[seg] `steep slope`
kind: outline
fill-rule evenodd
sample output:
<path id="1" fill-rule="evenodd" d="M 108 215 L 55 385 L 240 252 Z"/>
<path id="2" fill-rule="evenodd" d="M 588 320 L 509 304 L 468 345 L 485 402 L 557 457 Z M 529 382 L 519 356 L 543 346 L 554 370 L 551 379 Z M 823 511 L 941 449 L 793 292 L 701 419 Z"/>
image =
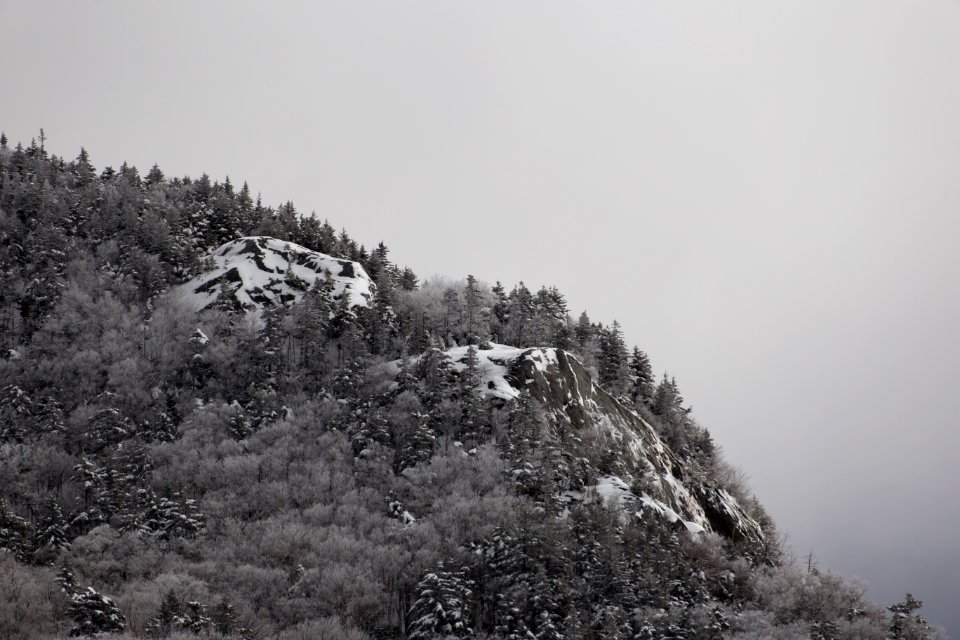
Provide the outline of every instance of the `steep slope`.
<path id="1" fill-rule="evenodd" d="M 485 395 L 510 401 L 526 391 L 541 404 L 553 431 L 567 430 L 607 448 L 612 454 L 612 473 L 600 477 L 594 490 L 605 499 L 612 499 L 641 515 L 648 511 L 656 512 L 672 521 L 681 521 L 691 531 L 712 530 L 731 538 L 762 542 L 763 534 L 759 525 L 748 516 L 737 500 L 726 491 L 704 479 L 691 477 L 678 457 L 659 437 L 653 427 L 628 407 L 599 387 L 576 358 L 560 349 L 548 348 L 521 349 L 499 345 L 490 345 L 488 349 L 478 349 L 482 390 Z M 457 369 L 463 369 L 467 346 L 448 350 L 447 355 Z M 637 479 L 644 488 L 640 495 L 633 493 L 629 486 Z M 565 494 L 568 500 L 584 499 L 582 490 Z"/>
<path id="2" fill-rule="evenodd" d="M 339 302 L 345 295 L 347 307 L 369 306 L 375 286 L 360 264 L 313 251 L 297 244 L 263 236 L 253 236 L 236 239 L 221 246 L 209 255 L 213 265 L 209 271 L 180 286 L 179 291 L 189 306 L 196 311 L 209 307 L 225 295 L 237 306 L 249 311 L 271 306 L 288 305 L 301 299 L 305 291 L 322 279 L 328 279 L 332 287 L 332 299 Z"/>

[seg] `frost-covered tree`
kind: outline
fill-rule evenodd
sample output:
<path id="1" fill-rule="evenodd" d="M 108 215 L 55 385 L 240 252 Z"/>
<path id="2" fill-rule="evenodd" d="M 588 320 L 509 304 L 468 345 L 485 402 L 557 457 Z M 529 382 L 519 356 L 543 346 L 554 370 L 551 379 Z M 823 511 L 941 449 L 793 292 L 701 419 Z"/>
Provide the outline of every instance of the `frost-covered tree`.
<path id="1" fill-rule="evenodd" d="M 51 556 L 68 549 L 70 545 L 67 529 L 67 524 L 58 501 L 51 495 L 47 500 L 37 522 L 35 531 L 34 552 L 34 560 L 41 561 L 46 556 Z"/>
<path id="2" fill-rule="evenodd" d="M 33 529 L 28 522 L 11 511 L 0 498 L 0 552 L 8 553 L 21 562 L 26 563 L 30 561 L 33 555 Z"/>
<path id="3" fill-rule="evenodd" d="M 408 636 L 411 640 L 433 640 L 441 638 L 464 638 L 473 634 L 470 603 L 473 597 L 472 584 L 464 571 L 456 569 L 447 570 L 441 562 L 434 571 L 427 572 L 416 585 L 414 602 L 409 615 L 410 620 Z"/>
<path id="4" fill-rule="evenodd" d="M 70 636 L 91 636 L 107 633 L 123 631 L 126 625 L 125 617 L 112 599 L 96 591 L 93 587 L 81 588 L 77 585 L 72 569 L 69 565 L 64 564 L 61 568 L 58 577 L 59 582 L 68 599 L 68 613 L 73 621 L 73 626 L 70 631 Z"/>
<path id="5" fill-rule="evenodd" d="M 891 640 L 927 640 L 939 637 L 934 630 L 930 627 L 926 620 L 916 613 L 922 608 L 923 603 L 915 598 L 908 592 L 904 599 L 888 608 L 891 618 L 889 630 Z"/>

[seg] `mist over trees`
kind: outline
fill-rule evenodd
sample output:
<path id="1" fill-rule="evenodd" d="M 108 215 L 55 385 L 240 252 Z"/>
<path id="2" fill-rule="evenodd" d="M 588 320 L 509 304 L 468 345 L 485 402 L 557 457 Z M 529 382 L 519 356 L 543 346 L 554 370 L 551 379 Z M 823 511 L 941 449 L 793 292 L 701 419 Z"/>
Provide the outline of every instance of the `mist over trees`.
<path id="1" fill-rule="evenodd" d="M 155 164 L 144 176 L 131 165 L 97 170 L 83 148 L 73 160 L 48 154 L 44 138 L 13 146 L 3 135 L 0 148 L 0 637 L 18 639 L 110 634 L 117 638 L 503 638 L 507 639 L 939 638 L 920 616 L 914 596 L 885 608 L 866 600 L 863 586 L 790 561 L 769 516 L 720 454 L 708 430 L 697 424 L 674 376 L 658 376 L 642 348 L 629 346 L 618 322 L 603 325 L 582 312 L 574 319 L 562 293 L 552 286 L 488 284 L 471 274 L 462 280 L 424 280 L 394 261 L 386 243 L 370 249 L 289 202 L 273 208 L 229 179 L 171 177 Z M 587 493 L 613 464 L 611 451 L 548 424 L 544 408 L 526 394 L 511 402 L 481 394 L 478 352 L 492 343 L 560 348 L 576 357 L 605 391 L 651 424 L 682 466 L 684 481 L 718 486 L 738 500 L 766 535 L 762 545 L 711 532 L 693 533 L 659 516 L 634 517 L 596 495 L 575 504 L 560 499 L 567 492 Z M 171 289 L 210 268 L 209 251 L 240 236 L 266 235 L 359 264 L 377 286 L 368 307 L 351 307 L 323 281 L 305 288 L 300 303 L 249 313 L 228 296 L 196 314 Z M 461 367 L 453 366 L 444 351 L 470 345 Z"/>

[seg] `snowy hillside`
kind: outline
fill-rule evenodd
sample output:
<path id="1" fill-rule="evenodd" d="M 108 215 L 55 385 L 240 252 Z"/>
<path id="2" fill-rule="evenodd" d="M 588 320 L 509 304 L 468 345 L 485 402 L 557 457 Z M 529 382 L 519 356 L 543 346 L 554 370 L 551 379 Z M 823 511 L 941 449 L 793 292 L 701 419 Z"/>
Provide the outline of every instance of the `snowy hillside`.
<path id="1" fill-rule="evenodd" d="M 223 294 L 236 300 L 236 305 L 248 310 L 281 305 L 288 305 L 299 300 L 307 289 L 321 278 L 329 278 L 333 300 L 341 300 L 345 295 L 348 306 L 368 306 L 375 286 L 360 264 L 315 252 L 297 244 L 263 236 L 243 237 L 227 243 L 212 252 L 213 269 L 180 286 L 183 298 L 192 309 L 198 311 L 209 307 Z"/>
<path id="2" fill-rule="evenodd" d="M 655 430 L 634 411 L 600 388 L 576 358 L 563 350 L 552 348 L 518 348 L 490 343 L 489 348 L 477 350 L 481 392 L 486 396 L 507 401 L 517 398 L 524 389 L 543 406 L 550 426 L 555 429 L 560 425 L 583 435 L 589 430 L 591 437 L 617 453 L 617 474 L 601 475 L 594 486 L 566 492 L 563 498 L 569 502 L 588 500 L 595 494 L 619 504 L 639 516 L 653 512 L 665 517 L 671 522 L 681 521 L 689 531 L 714 530 L 733 538 L 764 539 L 761 529 L 728 492 L 707 482 L 691 478 L 685 481 L 683 464 L 657 434 Z M 456 347 L 445 352 L 455 369 L 463 370 L 468 347 Z M 631 491 L 630 483 L 639 479 L 646 488 L 639 496 Z"/>

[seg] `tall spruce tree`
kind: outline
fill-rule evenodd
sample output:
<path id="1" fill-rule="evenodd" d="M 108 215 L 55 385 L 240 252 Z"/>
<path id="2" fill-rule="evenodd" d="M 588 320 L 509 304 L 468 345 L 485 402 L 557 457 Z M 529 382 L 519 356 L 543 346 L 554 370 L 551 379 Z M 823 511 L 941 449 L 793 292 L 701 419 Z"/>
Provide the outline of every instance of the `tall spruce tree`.
<path id="1" fill-rule="evenodd" d="M 51 560 L 57 553 L 69 549 L 70 545 L 67 529 L 67 524 L 59 504 L 53 495 L 47 499 L 36 525 L 34 547 L 34 560 L 38 562 L 44 562 L 48 556 Z"/>
<path id="2" fill-rule="evenodd" d="M 648 405 L 652 402 L 655 391 L 655 378 L 653 374 L 651 364 L 647 354 L 635 346 L 629 360 L 630 389 L 629 394 L 634 403 Z"/>
<path id="3" fill-rule="evenodd" d="M 446 569 L 441 562 L 435 571 L 427 572 L 415 587 L 414 603 L 409 615 L 410 620 L 408 638 L 412 640 L 435 640 L 439 638 L 464 638 L 473 635 L 471 603 L 473 597 L 472 584 L 465 571 L 458 569 Z"/>
<path id="4" fill-rule="evenodd" d="M 608 328 L 601 330 L 600 334 L 598 364 L 600 383 L 609 391 L 615 395 L 623 394 L 626 390 L 626 383 L 628 359 L 628 354 L 621 328 L 618 322 L 614 321 L 612 325 Z"/>

